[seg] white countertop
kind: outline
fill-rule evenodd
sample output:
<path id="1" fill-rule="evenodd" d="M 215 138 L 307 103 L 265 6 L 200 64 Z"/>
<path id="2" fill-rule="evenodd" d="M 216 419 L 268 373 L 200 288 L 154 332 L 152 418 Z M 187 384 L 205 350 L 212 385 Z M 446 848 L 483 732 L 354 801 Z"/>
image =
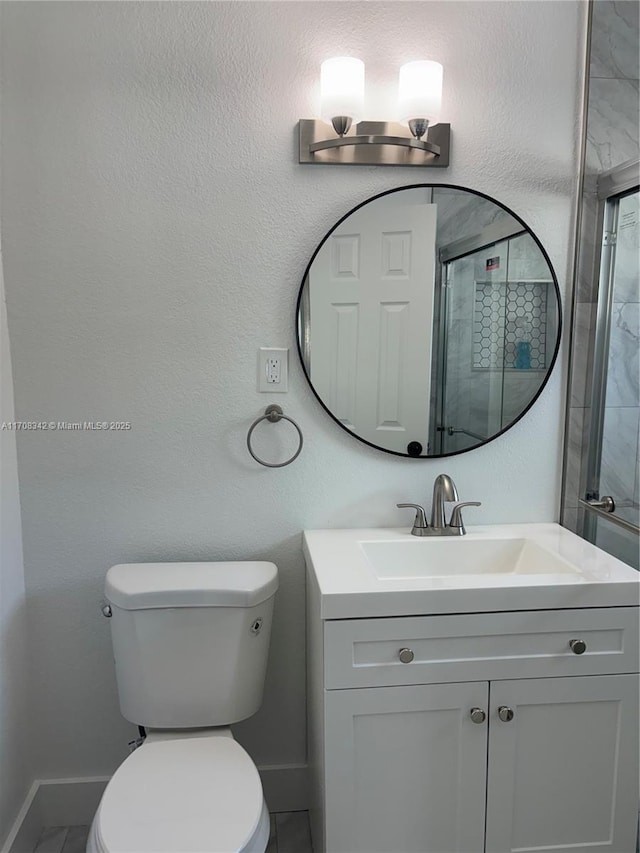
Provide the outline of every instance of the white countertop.
<path id="1" fill-rule="evenodd" d="M 420 548 L 428 548 L 430 542 L 442 542 L 444 537 L 412 537 L 408 528 L 342 529 L 304 531 L 303 546 L 307 569 L 319 588 L 322 619 L 336 619 L 480 612 L 622 606 L 638 606 L 640 602 L 640 573 L 556 523 L 468 526 L 466 537 L 446 538 L 450 543 L 519 538 L 530 540 L 575 567 L 573 571 L 560 574 L 535 573 L 457 574 L 451 576 L 378 578 L 361 543 L 382 542 L 414 542 Z"/>

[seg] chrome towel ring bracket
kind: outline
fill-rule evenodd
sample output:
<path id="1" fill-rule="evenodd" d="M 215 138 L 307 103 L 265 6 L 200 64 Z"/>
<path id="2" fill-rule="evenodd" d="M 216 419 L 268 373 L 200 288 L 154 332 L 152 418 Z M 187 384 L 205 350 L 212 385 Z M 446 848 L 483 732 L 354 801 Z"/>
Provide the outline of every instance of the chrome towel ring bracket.
<path id="1" fill-rule="evenodd" d="M 303 446 L 303 436 L 300 428 L 294 420 L 284 414 L 282 408 L 276 404 L 272 404 L 265 409 L 265 414 L 255 420 L 249 429 L 247 437 L 247 447 L 250 454 L 258 463 L 266 467 L 275 468 L 283 467 L 292 463 L 299 455 Z M 299 440 L 298 448 L 292 456 L 284 462 L 276 463 L 272 463 L 265 461 L 256 455 L 252 447 L 251 442 L 252 433 L 257 425 L 265 419 L 273 423 L 285 420 L 292 424 L 297 431 Z"/>

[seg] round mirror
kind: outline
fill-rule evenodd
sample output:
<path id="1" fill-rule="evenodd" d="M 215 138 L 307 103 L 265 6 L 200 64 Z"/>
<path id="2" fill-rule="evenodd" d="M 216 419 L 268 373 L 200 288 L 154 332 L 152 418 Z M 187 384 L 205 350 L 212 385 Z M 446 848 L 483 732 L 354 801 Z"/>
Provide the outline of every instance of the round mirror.
<path id="1" fill-rule="evenodd" d="M 339 425 L 365 443 L 390 453 L 412 457 L 438 457 L 461 453 L 497 437 L 521 418 L 539 395 L 550 374 L 558 352 L 561 324 L 561 310 L 556 276 L 540 241 L 519 217 L 503 205 L 482 193 L 451 185 L 422 183 L 379 194 L 354 208 L 333 227 L 318 246 L 305 272 L 297 303 L 298 348 L 304 372 L 318 400 Z"/>

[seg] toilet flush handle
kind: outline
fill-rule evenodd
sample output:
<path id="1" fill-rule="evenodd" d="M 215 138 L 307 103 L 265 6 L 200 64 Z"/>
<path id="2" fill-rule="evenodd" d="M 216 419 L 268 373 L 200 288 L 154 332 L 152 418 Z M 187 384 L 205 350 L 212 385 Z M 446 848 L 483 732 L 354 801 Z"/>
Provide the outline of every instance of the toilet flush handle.
<path id="1" fill-rule="evenodd" d="M 101 611 L 104 617 L 109 618 L 113 617 L 112 616 L 112 610 L 110 605 L 109 604 L 105 604 L 101 607 Z"/>

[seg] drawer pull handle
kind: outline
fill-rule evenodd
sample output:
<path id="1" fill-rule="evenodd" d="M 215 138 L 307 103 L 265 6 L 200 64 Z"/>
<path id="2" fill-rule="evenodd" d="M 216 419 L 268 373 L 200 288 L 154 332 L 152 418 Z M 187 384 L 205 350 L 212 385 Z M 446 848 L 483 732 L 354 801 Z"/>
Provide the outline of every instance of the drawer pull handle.
<path id="1" fill-rule="evenodd" d="M 499 719 L 503 722 L 510 722 L 514 717 L 514 711 L 510 708 L 506 706 L 500 706 L 498 709 L 498 715 Z"/>
<path id="2" fill-rule="evenodd" d="M 401 663 L 406 664 L 411 663 L 414 659 L 414 653 L 411 649 L 407 648 L 401 648 L 399 652 L 398 656 Z"/>
<path id="3" fill-rule="evenodd" d="M 574 654 L 579 655 L 583 654 L 586 650 L 587 647 L 585 642 L 580 639 L 572 639 L 569 641 L 569 645 Z"/>
<path id="4" fill-rule="evenodd" d="M 486 714 L 485 711 L 477 707 L 473 707 L 470 712 L 470 717 L 473 723 L 480 724 L 484 722 L 486 718 Z"/>

